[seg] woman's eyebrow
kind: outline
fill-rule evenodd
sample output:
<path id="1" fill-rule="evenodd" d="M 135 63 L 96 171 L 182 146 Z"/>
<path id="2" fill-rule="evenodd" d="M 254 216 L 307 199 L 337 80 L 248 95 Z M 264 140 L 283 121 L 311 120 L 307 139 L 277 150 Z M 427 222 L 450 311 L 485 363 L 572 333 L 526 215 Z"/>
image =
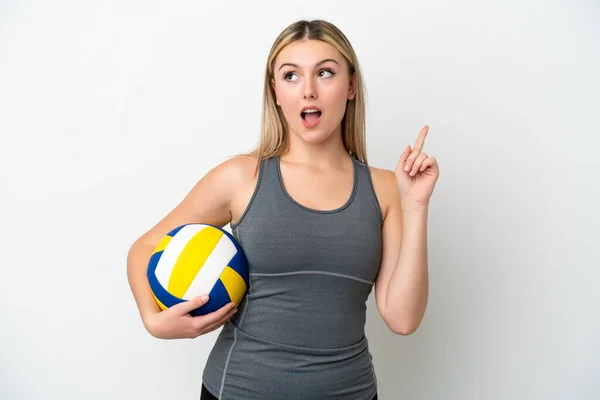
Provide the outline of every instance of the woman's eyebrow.
<path id="1" fill-rule="evenodd" d="M 324 59 L 317 63 L 316 66 L 317 67 L 327 62 L 333 62 L 339 65 L 339 64 L 336 60 L 332 59 Z M 285 66 L 289 66 L 297 68 L 299 68 L 297 64 L 289 63 L 283 63 L 279 68 L 279 70 Z"/>

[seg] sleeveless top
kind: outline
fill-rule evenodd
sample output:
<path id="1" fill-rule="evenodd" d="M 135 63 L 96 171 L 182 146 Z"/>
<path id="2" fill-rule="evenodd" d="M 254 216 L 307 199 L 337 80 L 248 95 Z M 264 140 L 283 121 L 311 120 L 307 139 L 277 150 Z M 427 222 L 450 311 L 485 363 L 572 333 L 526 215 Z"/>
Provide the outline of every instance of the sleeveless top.
<path id="1" fill-rule="evenodd" d="M 379 270 L 382 248 L 382 215 L 372 182 L 369 167 L 353 157 L 354 171 L 354 185 L 347 202 L 337 209 L 325 211 L 308 208 L 295 201 L 287 192 L 282 181 L 279 156 L 261 161 L 258 180 L 249 204 L 237 223 L 231 224 L 232 232 L 242 247 L 249 263 L 249 286 L 237 313 L 222 329 L 207 360 L 202 379 L 207 389 L 221 400 L 287 400 L 304 399 L 371 400 L 377 392 L 377 383 L 365 331 L 367 301 Z"/>

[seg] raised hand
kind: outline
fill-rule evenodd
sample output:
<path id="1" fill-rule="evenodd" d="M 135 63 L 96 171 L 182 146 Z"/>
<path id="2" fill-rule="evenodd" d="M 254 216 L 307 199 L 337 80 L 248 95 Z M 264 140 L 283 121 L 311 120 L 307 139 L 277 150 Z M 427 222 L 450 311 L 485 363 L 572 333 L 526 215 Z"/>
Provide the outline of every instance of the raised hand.
<path id="1" fill-rule="evenodd" d="M 410 207 L 425 207 L 429 205 L 429 201 L 432 194 L 439 175 L 439 168 L 436 159 L 427 155 L 423 150 L 424 144 L 429 130 L 429 126 L 425 126 L 418 135 L 413 148 L 409 144 L 401 155 L 395 172 L 403 205 Z"/>

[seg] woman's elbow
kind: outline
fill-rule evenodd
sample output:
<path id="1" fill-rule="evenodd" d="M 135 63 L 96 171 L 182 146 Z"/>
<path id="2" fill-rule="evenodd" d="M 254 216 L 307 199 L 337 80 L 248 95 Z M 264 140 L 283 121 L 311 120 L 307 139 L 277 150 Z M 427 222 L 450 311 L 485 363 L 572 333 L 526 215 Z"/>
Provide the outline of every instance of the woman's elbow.
<path id="1" fill-rule="evenodd" d="M 409 322 L 407 321 L 395 321 L 386 321 L 388 328 L 395 334 L 405 336 L 411 335 L 417 331 L 420 325 L 420 323 L 416 321 Z"/>

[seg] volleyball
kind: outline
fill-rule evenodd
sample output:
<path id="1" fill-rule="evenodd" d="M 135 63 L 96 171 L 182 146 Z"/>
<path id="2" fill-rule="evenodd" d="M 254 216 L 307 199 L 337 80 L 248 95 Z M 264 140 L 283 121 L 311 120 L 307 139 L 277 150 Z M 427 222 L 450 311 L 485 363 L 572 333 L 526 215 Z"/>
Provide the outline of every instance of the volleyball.
<path id="1" fill-rule="evenodd" d="M 229 233 L 218 227 L 208 224 L 192 223 L 177 227 L 164 236 L 153 252 L 149 262 L 147 274 L 151 290 L 159 306 L 163 310 L 203 294 L 209 294 L 209 301 L 189 313 L 198 316 L 213 312 L 233 301 L 238 307 L 247 291 L 249 275 L 247 260 L 238 241 Z"/>

